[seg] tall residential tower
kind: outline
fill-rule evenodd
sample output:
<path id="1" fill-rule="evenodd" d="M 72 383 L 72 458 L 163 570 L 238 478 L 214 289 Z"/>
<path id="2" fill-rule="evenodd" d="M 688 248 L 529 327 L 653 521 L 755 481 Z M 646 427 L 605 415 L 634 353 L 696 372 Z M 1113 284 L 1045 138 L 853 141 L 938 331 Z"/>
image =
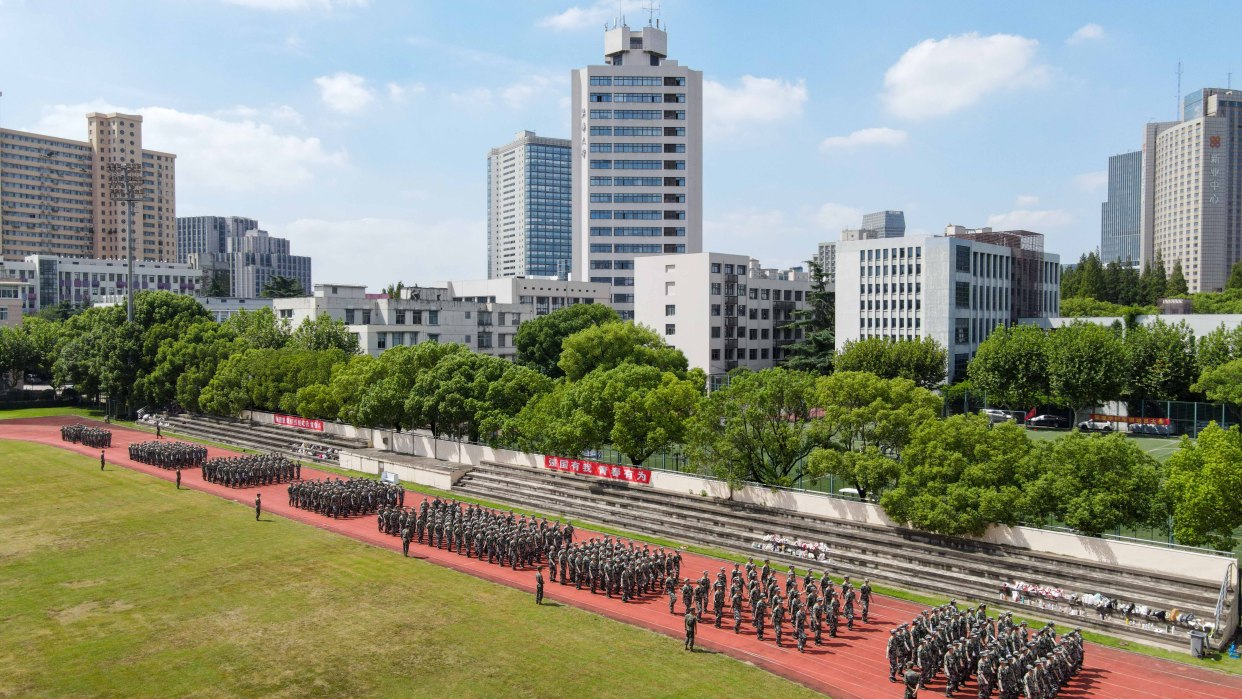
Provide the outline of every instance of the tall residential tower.
<path id="1" fill-rule="evenodd" d="M 1143 155 L 1143 198 L 1141 256 L 1143 264 L 1160 257 L 1167 270 L 1179 261 L 1190 292 L 1222 290 L 1233 264 L 1242 258 L 1242 139 L 1237 135 L 1242 127 L 1242 91 L 1207 87 L 1185 97 L 1182 121 L 1146 124 Z"/>
<path id="2" fill-rule="evenodd" d="M 519 277 L 553 278 L 570 271 L 572 255 L 571 198 L 571 145 L 570 140 L 540 137 L 530 131 L 521 131 L 515 140 L 504 146 L 491 149 L 488 155 L 488 278 Z"/>
<path id="3" fill-rule="evenodd" d="M 667 33 L 654 25 L 636 31 L 621 23 L 605 32 L 604 63 L 572 71 L 573 214 L 574 278 L 612 284 L 612 306 L 626 319 L 634 318 L 634 258 L 645 255 L 701 253 L 702 249 L 702 74 L 667 58 Z"/>

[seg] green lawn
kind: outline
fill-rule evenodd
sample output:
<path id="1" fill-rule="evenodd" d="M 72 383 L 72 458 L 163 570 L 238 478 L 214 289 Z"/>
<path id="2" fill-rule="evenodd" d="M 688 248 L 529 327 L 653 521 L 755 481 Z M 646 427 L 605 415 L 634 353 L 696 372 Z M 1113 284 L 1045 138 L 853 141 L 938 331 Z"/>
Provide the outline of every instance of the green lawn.
<path id="1" fill-rule="evenodd" d="M 1174 437 L 1130 436 L 1129 439 L 1154 458 L 1162 462 L 1168 459 L 1180 447 L 1180 438 Z M 1034 440 L 1055 440 L 1069 434 L 1069 430 L 1027 430 L 1028 436 Z"/>
<path id="2" fill-rule="evenodd" d="M 90 417 L 96 419 L 103 419 L 105 413 L 101 410 L 75 406 L 66 406 L 64 407 L 31 408 L 0 410 L 0 420 L 7 419 L 58 416 L 77 416 Z"/>
<path id="3" fill-rule="evenodd" d="M 811 691 L 720 654 L 683 652 L 679 641 L 570 608 L 534 605 L 529 595 L 271 515 L 256 524 L 249 509 L 197 491 L 175 491 L 168 483 L 120 468 L 101 474 L 92 459 L 41 445 L 0 441 L 0 641 L 0 696 L 207 696 L 506 696 L 605 697 L 710 696 L 741 691 L 780 696 L 818 696 Z"/>

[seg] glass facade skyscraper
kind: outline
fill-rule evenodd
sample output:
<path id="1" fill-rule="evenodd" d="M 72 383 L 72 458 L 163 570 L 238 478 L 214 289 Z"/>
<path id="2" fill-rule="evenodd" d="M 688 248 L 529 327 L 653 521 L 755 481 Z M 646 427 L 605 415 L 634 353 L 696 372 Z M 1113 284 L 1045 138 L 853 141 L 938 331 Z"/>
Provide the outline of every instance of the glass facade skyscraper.
<path id="1" fill-rule="evenodd" d="M 571 195 L 571 150 L 569 140 L 539 137 L 534 132 L 522 131 L 512 143 L 490 150 L 488 160 L 488 278 L 517 277 L 555 277 L 568 273 L 572 258 Z"/>
<path id="2" fill-rule="evenodd" d="M 1100 254 L 1102 263 L 1116 261 L 1128 266 L 1138 266 L 1140 257 L 1142 185 L 1142 150 L 1109 157 L 1108 171 L 1108 198 L 1101 206 L 1101 233 Z"/>

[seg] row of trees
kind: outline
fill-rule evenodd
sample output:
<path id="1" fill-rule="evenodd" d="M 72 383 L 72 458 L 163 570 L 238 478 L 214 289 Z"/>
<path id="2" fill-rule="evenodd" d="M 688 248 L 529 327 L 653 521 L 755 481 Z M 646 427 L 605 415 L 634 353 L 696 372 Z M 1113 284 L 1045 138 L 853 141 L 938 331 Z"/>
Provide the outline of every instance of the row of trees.
<path id="1" fill-rule="evenodd" d="M 136 323 L 126 324 L 121 309 L 93 309 L 59 322 L 30 318 L 19 328 L 0 331 L 4 369 L 50 373 L 56 382 L 136 404 L 178 402 L 189 410 L 228 415 L 254 408 L 398 429 L 426 428 L 435 434 L 550 454 L 579 457 L 610 445 L 638 464 L 661 452 L 681 452 L 694 468 L 736 486 L 749 482 L 778 486 L 833 475 L 847 482 L 901 523 L 944 534 L 978 534 L 990 524 L 1056 519 L 1091 535 L 1122 526 L 1173 520 L 1182 543 L 1227 545 L 1242 516 L 1234 494 L 1242 483 L 1242 444 L 1236 431 L 1205 430 L 1198 443 L 1185 442 L 1167 472 L 1122 435 L 1104 437 L 1073 434 L 1054 442 L 1031 442 L 1022 428 L 1009 424 L 992 427 L 979 415 L 941 419 L 942 399 L 930 389 L 943 381 L 943 349 L 924 343 L 858 343 L 836 357 L 831 374 L 781 368 L 735 372 L 725 388 L 705 394 L 706 377 L 651 330 L 623 321 L 606 307 L 575 306 L 532 321 L 518 331 L 519 363 L 479 354 L 462 345 L 429 343 L 390 349 L 377 357 L 357 354 L 356 340 L 341 323 L 322 317 L 290 330 L 268 310 L 240 314 L 218 325 L 192 300 L 164 293 L 140 294 Z M 1068 400 L 1088 401 L 1068 392 L 1066 372 L 1099 374 L 1091 363 L 1073 364 L 1071 356 L 1138 352 L 1106 327 L 1074 326 L 1050 335 L 1018 327 L 998 334 L 995 371 L 1020 371 L 1014 382 L 1028 381 Z M 1242 347 L 1242 331 L 1206 337 L 1190 360 L 1228 366 Z M 1157 342 L 1152 356 L 1168 352 Z"/>
<path id="2" fill-rule="evenodd" d="M 1129 316 L 1158 313 L 1155 303 L 1161 298 L 1176 297 L 1189 298 L 1194 312 L 1221 314 L 1242 313 L 1242 262 L 1234 264 L 1223 290 L 1189 294 L 1186 280 L 1178 262 L 1167 275 L 1163 261 L 1158 258 L 1142 270 L 1124 266 L 1115 261 L 1103 264 L 1095 252 L 1082 255 L 1076 266 L 1063 272 L 1061 286 L 1061 314 L 1072 317 Z"/>
<path id="3" fill-rule="evenodd" d="M 1076 410 L 1114 400 L 1186 400 L 1205 395 L 1210 400 L 1241 402 L 1242 390 L 1237 388 L 1242 377 L 1242 327 L 1227 330 L 1223 326 L 1197 339 L 1185 323 L 1171 324 L 1158 319 L 1155 323 L 1123 329 L 1079 321 L 1051 332 L 1025 325 L 996 329 L 980 346 L 967 371 L 971 388 L 985 393 L 992 404 L 1022 409 L 1041 404 L 1059 404 Z"/>

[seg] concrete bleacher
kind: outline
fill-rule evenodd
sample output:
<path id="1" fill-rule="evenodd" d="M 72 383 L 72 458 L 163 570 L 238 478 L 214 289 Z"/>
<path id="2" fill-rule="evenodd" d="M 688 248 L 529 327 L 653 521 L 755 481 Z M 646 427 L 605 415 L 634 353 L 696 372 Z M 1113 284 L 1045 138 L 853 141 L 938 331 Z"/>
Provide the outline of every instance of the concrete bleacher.
<path id="1" fill-rule="evenodd" d="M 1062 626 L 1081 627 L 1128 640 L 1183 651 L 1187 649 L 1190 627 L 1137 618 L 1127 625 L 1120 607 L 1102 620 L 1092 607 L 1039 608 L 1002 600 L 1001 585 L 1018 581 L 1061 588 L 1068 592 L 1097 594 L 1158 609 L 1186 610 L 1209 623 L 1213 618 L 1220 585 L 1169 573 L 1153 573 L 1120 566 L 1069 558 L 1016 547 L 797 513 L 769 507 L 659 491 L 620 482 L 591 480 L 546 470 L 483 462 L 455 483 L 452 490 L 483 499 L 507 503 L 553 515 L 562 514 L 622 529 L 769 559 L 775 564 L 823 569 L 913 591 L 939 593 L 963 601 L 981 601 L 1025 615 L 1052 620 Z M 826 563 L 753 547 L 768 533 L 829 545 L 831 557 Z"/>
<path id="2" fill-rule="evenodd" d="M 257 424 L 231 418 L 201 415 L 182 414 L 160 418 L 166 430 L 194 437 L 259 451 L 279 453 L 290 458 L 310 463 L 322 463 L 334 466 L 339 464 L 339 451 L 363 448 L 368 446 L 365 439 L 354 439 L 307 430 L 281 426 Z M 298 449 L 303 444 L 314 447 L 307 452 Z"/>

